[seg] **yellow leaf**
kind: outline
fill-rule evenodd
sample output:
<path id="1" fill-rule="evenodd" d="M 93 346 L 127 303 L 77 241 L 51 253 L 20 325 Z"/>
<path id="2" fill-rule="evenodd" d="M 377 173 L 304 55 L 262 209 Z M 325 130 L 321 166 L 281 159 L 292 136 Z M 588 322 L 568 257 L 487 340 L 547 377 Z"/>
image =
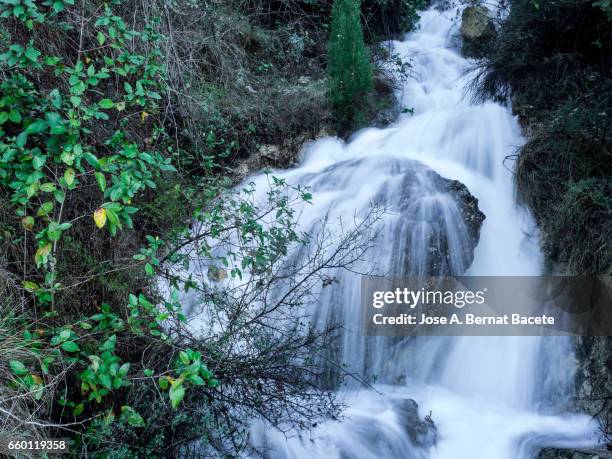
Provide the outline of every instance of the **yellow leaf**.
<path id="1" fill-rule="evenodd" d="M 24 228 L 24 229 L 29 230 L 30 230 L 33 228 L 34 224 L 34 218 L 31 216 L 26 216 L 21 221 Z"/>
<path id="2" fill-rule="evenodd" d="M 42 385 L 43 383 L 42 379 L 38 375 L 34 374 L 31 374 L 32 378 L 36 384 Z"/>
<path id="3" fill-rule="evenodd" d="M 35 254 L 35 260 L 37 264 L 37 265 L 41 265 L 47 262 L 47 258 L 48 256 L 51 252 L 52 248 L 52 244 L 51 243 L 47 243 L 47 244 L 37 249 L 37 250 Z"/>
<path id="4" fill-rule="evenodd" d="M 121 111 L 125 110 L 126 106 L 125 102 L 120 102 L 116 104 L 116 107 L 117 111 L 121 112 Z"/>
<path id="5" fill-rule="evenodd" d="M 93 218 L 97 227 L 101 229 L 105 226 L 106 220 L 107 220 L 106 211 L 104 208 L 99 208 L 93 213 Z"/>
<path id="6" fill-rule="evenodd" d="M 146 111 L 143 111 L 141 114 L 141 121 L 145 121 L 146 119 L 149 115 Z"/>

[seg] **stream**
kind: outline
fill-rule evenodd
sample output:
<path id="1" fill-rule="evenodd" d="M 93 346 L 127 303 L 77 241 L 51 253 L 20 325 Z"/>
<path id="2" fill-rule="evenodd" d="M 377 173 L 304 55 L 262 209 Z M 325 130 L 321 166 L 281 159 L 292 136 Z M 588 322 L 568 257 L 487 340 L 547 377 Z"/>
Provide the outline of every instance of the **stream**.
<path id="1" fill-rule="evenodd" d="M 410 196 L 403 214 L 390 214 L 380 225 L 381 237 L 370 255 L 377 271 L 405 275 L 432 275 L 429 245 L 432 235 L 445 239 L 450 254 L 443 273 L 485 276 L 539 275 L 542 270 L 536 230 L 528 213 L 516 203 L 510 162 L 503 160 L 523 143 L 520 129 L 509 108 L 494 102 L 472 103 L 468 93 L 470 61 L 461 56 L 455 46 L 459 20 L 456 8 L 442 12 L 432 8 L 422 13 L 418 30 L 391 44 L 394 53 L 412 60 L 414 78 L 408 78 L 396 94 L 401 107 L 414 108 L 413 113 L 405 113 L 392 125 L 383 129 L 368 128 L 355 134 L 347 144 L 336 138 L 322 138 L 309 146 L 299 167 L 274 173 L 289 182 L 310 187 L 314 204 L 301 210 L 300 225 L 306 231 L 316 231 L 318 223 L 329 212 L 330 221 L 349 221 L 376 202 L 393 208 Z M 251 443 L 265 450 L 268 458 L 310 458 L 367 459 L 371 458 L 510 459 L 535 457 L 539 449 L 546 446 L 587 447 L 596 443 L 595 427 L 587 415 L 564 414 L 564 403 L 570 391 L 573 363 L 570 338 L 562 337 L 423 337 L 407 339 L 362 336 L 360 325 L 360 275 L 338 271 L 335 285 L 322 291 L 320 303 L 312 312 L 316 322 L 340 321 L 343 325 L 341 343 L 334 358 L 365 378 L 377 374 L 377 383 L 370 389 L 350 380 L 338 394 L 348 407 L 342 420 L 323 422 L 307 433 L 282 434 L 259 422 L 251 430 Z M 472 262 L 468 232 L 455 202 L 438 189 L 430 169 L 446 179 L 459 180 L 477 198 L 480 210 L 486 215 Z M 430 415 L 437 429 L 437 440 L 417 445 L 407 432 L 401 401 L 416 400 L 420 419 Z M 264 193 L 266 178 L 262 175 L 251 178 Z"/>

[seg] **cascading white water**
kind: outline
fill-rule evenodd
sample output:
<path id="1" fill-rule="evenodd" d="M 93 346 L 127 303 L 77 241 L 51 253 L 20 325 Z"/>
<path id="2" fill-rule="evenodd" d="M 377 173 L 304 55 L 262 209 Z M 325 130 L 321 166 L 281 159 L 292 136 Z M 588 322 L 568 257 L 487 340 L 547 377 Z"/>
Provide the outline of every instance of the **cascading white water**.
<path id="1" fill-rule="evenodd" d="M 349 220 L 375 203 L 402 210 L 387 216 L 380 228 L 381 234 L 370 260 L 379 272 L 399 274 L 431 274 L 428 241 L 444 236 L 450 256 L 445 270 L 447 274 L 461 274 L 469 263 L 469 236 L 456 205 L 429 172 L 429 167 L 443 177 L 461 181 L 477 199 L 486 218 L 468 275 L 538 275 L 541 261 L 536 242 L 525 235 L 531 231 L 529 216 L 515 205 L 511 173 L 504 165 L 504 158 L 523 142 L 516 121 L 506 107 L 490 102 L 473 105 L 464 97 L 469 63 L 451 45 L 456 26 L 457 10 L 439 11 L 433 8 L 422 13 L 419 30 L 392 44 L 395 52 L 412 60 L 416 78 L 409 79 L 397 96 L 401 106 L 414 109 L 414 115 L 404 115 L 392 127 L 360 131 L 348 145 L 332 137 L 315 142 L 309 148 L 301 165 L 291 170 L 274 172 L 292 184 L 311 186 L 314 205 L 302 209 L 301 225 L 305 231 L 316 231 L 318 223 L 328 211 L 332 223 L 338 218 Z M 266 450 L 270 458 L 476 458 L 531 458 L 538 447 L 552 445 L 591 446 L 594 427 L 587 416 L 558 416 L 538 414 L 538 377 L 543 363 L 541 337 L 436 337 L 396 340 L 363 337 L 360 330 L 359 275 L 337 272 L 338 284 L 321 291 L 321 304 L 313 314 L 317 321 L 340 320 L 344 327 L 339 360 L 366 377 L 377 374 L 381 380 L 375 391 L 350 385 L 340 395 L 349 405 L 344 421 L 327 421 L 310 432 L 287 437 L 258 423 L 252 430 L 252 443 Z M 431 413 L 439 434 L 437 444 L 424 449 L 415 447 L 408 436 L 394 401 L 411 398 L 419 403 L 421 415 Z M 553 347 L 567 353 L 568 341 L 557 337 Z M 265 193 L 265 177 L 252 178 L 261 193 Z M 410 197 L 408 204 L 402 200 L 407 193 Z"/>

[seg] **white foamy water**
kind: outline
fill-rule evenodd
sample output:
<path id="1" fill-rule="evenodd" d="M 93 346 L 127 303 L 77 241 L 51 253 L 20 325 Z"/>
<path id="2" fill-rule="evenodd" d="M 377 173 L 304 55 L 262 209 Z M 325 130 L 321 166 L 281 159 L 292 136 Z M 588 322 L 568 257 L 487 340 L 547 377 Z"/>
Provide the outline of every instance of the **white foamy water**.
<path id="1" fill-rule="evenodd" d="M 292 184 L 311 186 L 314 204 L 303 208 L 300 224 L 305 231 L 316 231 L 318 223 L 329 212 L 332 226 L 340 216 L 345 222 L 366 211 L 374 202 L 399 210 L 384 217 L 375 249 L 369 252 L 371 266 L 381 273 L 406 274 L 445 274 L 429 272 L 431 241 L 447 240 L 450 256 L 445 268 L 447 274 L 460 274 L 469 264 L 469 236 L 455 202 L 440 186 L 428 168 L 449 179 L 461 181 L 477 199 L 486 218 L 468 275 L 539 275 L 541 259 L 528 215 L 515 204 L 511 173 L 504 165 L 504 158 L 524 142 L 516 121 L 507 107 L 491 102 L 473 104 L 465 97 L 468 63 L 451 45 L 456 28 L 456 10 L 440 12 L 433 9 L 423 12 L 419 30 L 392 44 L 396 53 L 412 59 L 416 78 L 408 80 L 397 96 L 403 107 L 414 108 L 414 115 L 403 115 L 398 122 L 387 128 L 362 130 L 347 144 L 333 138 L 321 139 L 310 146 L 301 165 L 291 170 L 274 172 Z M 550 371 L 571 371 L 556 367 L 555 360 L 571 351 L 567 339 L 557 337 L 553 347 L 559 354 L 544 354 L 541 337 L 435 337 L 400 340 L 362 337 L 360 328 L 359 275 L 338 271 L 338 283 L 321 291 L 321 302 L 312 312 L 320 325 L 338 319 L 344 327 L 337 363 L 347 363 L 350 369 L 366 377 L 377 374 L 380 382 L 374 390 L 351 383 L 338 394 L 349 406 L 342 421 L 326 421 L 307 433 L 281 434 L 260 423 L 252 427 L 252 444 L 264 450 L 269 458 L 372 458 L 509 459 L 533 457 L 540 446 L 591 446 L 595 440 L 595 427 L 586 415 L 543 414 L 538 410 L 547 391 L 542 375 L 544 366 Z M 418 403 L 421 417 L 430 414 L 438 429 L 438 443 L 423 449 L 412 444 L 395 401 L 410 398 Z M 267 188 L 264 175 L 253 178 L 263 196 Z M 563 413 L 561 404 L 548 412 Z"/>

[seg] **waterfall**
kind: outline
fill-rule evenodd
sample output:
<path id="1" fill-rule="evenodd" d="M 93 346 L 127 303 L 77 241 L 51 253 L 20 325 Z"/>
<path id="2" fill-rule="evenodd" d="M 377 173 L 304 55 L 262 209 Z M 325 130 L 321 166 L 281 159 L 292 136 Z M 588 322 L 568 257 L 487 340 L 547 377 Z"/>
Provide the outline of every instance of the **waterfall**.
<path id="1" fill-rule="evenodd" d="M 422 13 L 419 30 L 392 44 L 393 52 L 413 61 L 414 78 L 408 79 L 396 95 L 402 108 L 414 108 L 389 128 L 360 130 L 348 143 L 329 137 L 310 144 L 299 167 L 274 173 L 292 183 L 311 187 L 314 204 L 300 209 L 302 230 L 315 232 L 321 219 L 329 213 L 332 226 L 366 211 L 374 202 L 395 209 L 381 222 L 376 247 L 370 251 L 370 266 L 379 273 L 408 274 L 460 274 L 469 266 L 466 275 L 538 275 L 541 271 L 541 257 L 529 215 L 515 203 L 511 172 L 503 160 L 524 142 L 516 121 L 507 107 L 491 102 L 473 104 L 465 97 L 470 63 L 453 48 L 458 10 L 439 11 L 434 8 Z M 568 339 L 559 337 L 545 348 L 541 337 L 430 337 L 395 339 L 362 336 L 360 329 L 359 275 L 338 271 L 336 284 L 321 291 L 320 304 L 311 313 L 321 325 L 333 320 L 343 324 L 341 343 L 334 358 L 366 378 L 377 374 L 378 382 L 372 389 L 349 383 L 339 394 L 348 406 L 344 419 L 325 421 L 310 432 L 285 435 L 256 422 L 250 439 L 271 458 L 476 458 L 532 458 L 540 446 L 592 446 L 594 428 L 588 416 L 560 414 L 563 406 L 541 409 L 547 391 L 541 366 L 548 365 L 553 369 L 556 356 L 541 354 L 552 347 L 569 353 Z M 480 209 L 486 216 L 472 261 L 469 231 L 452 196 L 442 188 L 440 177 L 461 181 L 478 200 Z M 437 442 L 417 445 L 407 432 L 400 401 L 410 399 L 417 401 L 421 418 L 430 413 L 438 432 Z M 432 241 L 443 241 L 450 256 L 442 265 L 434 263 L 430 249 Z M 265 194 L 265 176 L 251 178 Z"/>

